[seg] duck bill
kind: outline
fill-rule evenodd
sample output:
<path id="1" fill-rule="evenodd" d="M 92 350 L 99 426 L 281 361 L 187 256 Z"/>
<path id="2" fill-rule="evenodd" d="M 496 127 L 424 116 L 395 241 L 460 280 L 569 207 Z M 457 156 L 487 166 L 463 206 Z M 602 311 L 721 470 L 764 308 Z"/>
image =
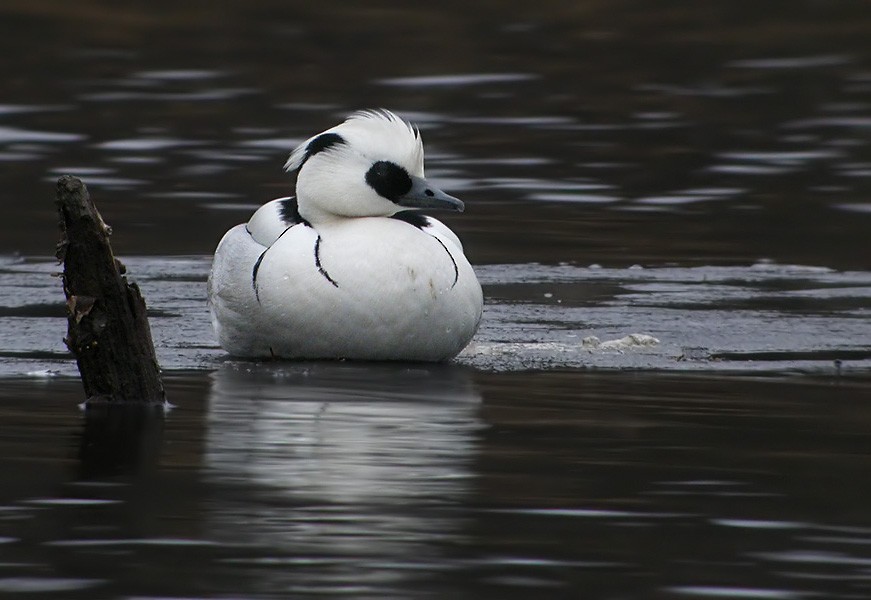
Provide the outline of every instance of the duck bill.
<path id="1" fill-rule="evenodd" d="M 410 208 L 433 209 L 449 210 L 459 212 L 464 212 L 464 203 L 459 199 L 449 195 L 428 183 L 424 178 L 411 176 L 412 186 L 410 190 L 405 194 L 396 199 L 396 203 L 401 206 Z"/>

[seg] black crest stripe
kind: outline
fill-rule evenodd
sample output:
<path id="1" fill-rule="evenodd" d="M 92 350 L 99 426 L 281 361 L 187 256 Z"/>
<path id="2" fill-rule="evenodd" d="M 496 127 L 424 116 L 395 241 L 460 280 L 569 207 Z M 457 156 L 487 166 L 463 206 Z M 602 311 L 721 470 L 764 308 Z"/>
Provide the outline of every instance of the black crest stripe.
<path id="1" fill-rule="evenodd" d="M 345 143 L 345 139 L 341 135 L 334 133 L 325 133 L 316 137 L 310 141 L 306 148 L 306 154 L 305 161 L 315 155 L 332 147 Z"/>
<path id="2" fill-rule="evenodd" d="M 328 273 L 323 267 L 320 260 L 319 249 L 320 251 L 321 238 L 319 234 L 315 243 L 314 250 L 314 254 L 315 264 L 320 274 L 328 280 L 331 284 L 337 288 L 339 287 L 336 281 L 332 279 Z"/>

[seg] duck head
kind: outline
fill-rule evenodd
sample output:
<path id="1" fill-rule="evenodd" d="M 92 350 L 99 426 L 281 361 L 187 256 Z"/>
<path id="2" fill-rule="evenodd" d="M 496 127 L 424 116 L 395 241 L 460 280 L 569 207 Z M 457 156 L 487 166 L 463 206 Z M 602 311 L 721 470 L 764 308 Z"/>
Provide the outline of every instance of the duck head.
<path id="1" fill-rule="evenodd" d="M 464 203 L 426 182 L 423 165 L 424 155 L 422 141 L 418 129 L 388 110 L 354 112 L 346 121 L 307 140 L 292 152 L 284 168 L 290 172 L 298 170 L 296 189 L 299 214 L 313 224 L 340 218 L 388 216 L 407 208 L 424 208 L 463 211 Z"/>

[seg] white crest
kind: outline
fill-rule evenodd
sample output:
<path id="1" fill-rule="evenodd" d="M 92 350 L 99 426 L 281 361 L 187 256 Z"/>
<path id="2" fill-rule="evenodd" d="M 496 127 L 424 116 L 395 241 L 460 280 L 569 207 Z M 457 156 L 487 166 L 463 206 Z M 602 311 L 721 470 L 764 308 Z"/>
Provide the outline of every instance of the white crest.
<path id="1" fill-rule="evenodd" d="M 352 150 L 374 160 L 390 160 L 408 168 L 411 174 L 423 177 L 424 150 L 420 133 L 416 127 L 389 110 L 388 109 L 358 111 L 349 116 L 343 123 L 311 137 L 294 149 L 284 166 L 288 172 L 300 169 L 310 155 L 309 144 L 324 134 L 331 133 L 339 135 Z"/>

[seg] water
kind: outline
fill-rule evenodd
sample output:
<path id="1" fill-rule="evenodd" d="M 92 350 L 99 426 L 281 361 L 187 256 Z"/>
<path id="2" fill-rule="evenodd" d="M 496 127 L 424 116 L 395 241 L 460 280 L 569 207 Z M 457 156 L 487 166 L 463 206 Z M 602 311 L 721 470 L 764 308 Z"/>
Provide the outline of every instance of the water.
<path id="1" fill-rule="evenodd" d="M 69 380 L 44 386 L 18 381 L 6 383 L 0 463 L 8 483 L 0 492 L 0 590 L 16 598 L 28 587 L 35 597 L 92 598 L 271 598 L 294 597 L 416 598 L 634 597 L 859 598 L 869 594 L 868 429 L 871 412 L 860 391 L 868 389 L 869 378 L 834 381 L 829 378 L 670 375 L 645 372 L 552 372 L 496 374 L 449 365 L 403 367 L 318 363 L 266 367 L 232 363 L 208 375 L 169 376 L 168 393 L 178 406 L 162 419 L 82 423 L 77 414 L 78 384 Z"/>
<path id="2" fill-rule="evenodd" d="M 862 598 L 871 596 L 871 495 L 867 478 L 871 349 L 871 55 L 871 23 L 865 2 L 661 2 L 443 3 L 424 8 L 388 2 L 326 8 L 268 0 L 196 6 L 71 4 L 10 0 L 0 6 L 0 164 L 0 466 L 0 596 L 15 598 Z M 452 365 L 292 364 L 229 361 L 213 341 L 203 301 L 209 256 L 223 232 L 265 201 L 291 192 L 293 182 L 280 168 L 292 146 L 357 109 L 381 105 L 419 123 L 427 146 L 427 176 L 468 205 L 463 215 L 440 215 L 459 234 L 485 288 L 485 318 L 475 342 Z M 81 413 L 81 387 L 63 345 L 64 309 L 55 261 L 54 181 L 64 172 L 82 176 L 114 232 L 113 245 L 144 292 L 173 410 L 165 414 Z"/>
<path id="3" fill-rule="evenodd" d="M 834 374 L 867 371 L 871 365 L 871 272 L 759 262 L 748 266 L 658 267 L 605 268 L 599 265 L 490 264 L 476 267 L 486 298 L 482 326 L 471 344 L 454 362 L 487 371 L 569 368 L 640 368 L 682 371 L 792 371 Z M 62 339 L 66 321 L 55 260 L 11 258 L 0 260 L 0 276 L 6 284 L 0 295 L 0 376 L 28 376 L 39 378 L 77 375 Z M 204 301 L 210 256 L 187 257 L 131 257 L 124 260 L 148 301 L 151 326 L 160 364 L 166 370 L 214 370 L 227 361 L 215 340 Z"/>

